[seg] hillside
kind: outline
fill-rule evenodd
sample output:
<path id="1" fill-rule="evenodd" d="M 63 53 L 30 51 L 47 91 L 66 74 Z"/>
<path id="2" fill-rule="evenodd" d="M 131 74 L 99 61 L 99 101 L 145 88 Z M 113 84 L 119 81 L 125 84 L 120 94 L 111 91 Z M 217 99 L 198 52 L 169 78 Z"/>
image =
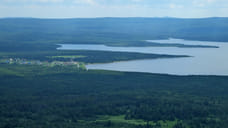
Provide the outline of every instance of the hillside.
<path id="1" fill-rule="evenodd" d="M 104 18 L 70 19 L 44 19 L 22 18 L 8 18 L 4 19 L 0 19 L 0 46 L 6 48 L 10 45 L 16 47 L 19 43 L 24 44 L 28 47 L 28 45 L 32 43 L 37 45 L 35 49 L 39 49 L 44 44 L 52 49 L 57 47 L 49 44 L 63 43 L 86 44 L 100 44 L 115 45 L 126 46 L 130 45 L 134 46 L 138 46 L 149 45 L 142 40 L 153 39 L 162 39 L 171 37 L 176 38 L 180 38 L 192 40 L 220 41 L 224 42 L 228 41 L 228 18 L 215 18 L 193 19 L 164 18 Z"/>

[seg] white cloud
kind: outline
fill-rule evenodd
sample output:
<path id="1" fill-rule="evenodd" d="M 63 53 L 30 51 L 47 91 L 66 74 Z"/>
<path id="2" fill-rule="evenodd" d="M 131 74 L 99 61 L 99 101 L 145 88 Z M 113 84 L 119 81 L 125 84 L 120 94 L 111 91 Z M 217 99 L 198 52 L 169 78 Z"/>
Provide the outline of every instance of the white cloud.
<path id="1" fill-rule="evenodd" d="M 64 2 L 64 0 L 36 0 L 39 2 L 47 2 L 45 3 L 52 2 L 53 3 Z"/>
<path id="2" fill-rule="evenodd" d="M 62 4 L 66 5 L 66 4 L 70 5 L 75 4 L 82 4 L 95 5 L 97 4 L 96 0 L 0 0 L 0 3 L 14 4 L 15 5 L 17 4 L 30 5 L 32 4 L 35 5 L 39 3 L 48 4 Z"/>
<path id="3" fill-rule="evenodd" d="M 220 0 L 193 0 L 193 5 L 197 7 L 203 7 L 213 4 L 217 2 L 222 2 L 220 1 L 225 2 L 222 0 L 218 1 Z"/>
<path id="4" fill-rule="evenodd" d="M 212 3 L 218 1 L 216 0 L 207 0 L 208 3 Z"/>
<path id="5" fill-rule="evenodd" d="M 63 2 L 66 0 L 1 0 L 4 2 L 9 2 L 13 3 L 11 2 L 15 3 L 19 3 L 32 2 L 38 2 L 45 3 L 49 2 L 54 3 L 59 2 Z"/>
<path id="6" fill-rule="evenodd" d="M 183 5 L 180 5 L 172 3 L 170 5 L 169 3 L 169 8 L 174 9 L 179 9 L 183 8 Z"/>
<path id="7" fill-rule="evenodd" d="M 20 16 L 27 17 L 41 17 L 45 18 L 52 17 L 62 18 L 69 17 L 121 17 L 163 17 L 167 16 L 172 17 L 199 17 L 222 16 L 228 16 L 228 0 L 186 0 L 182 1 L 178 0 L 0 0 L 0 17 L 16 17 Z"/>
<path id="8" fill-rule="evenodd" d="M 93 0 L 74 0 L 73 3 L 79 4 L 83 4 L 96 5 L 97 3 Z"/>
<path id="9" fill-rule="evenodd" d="M 134 2 L 142 2 L 144 0 L 131 0 Z"/>

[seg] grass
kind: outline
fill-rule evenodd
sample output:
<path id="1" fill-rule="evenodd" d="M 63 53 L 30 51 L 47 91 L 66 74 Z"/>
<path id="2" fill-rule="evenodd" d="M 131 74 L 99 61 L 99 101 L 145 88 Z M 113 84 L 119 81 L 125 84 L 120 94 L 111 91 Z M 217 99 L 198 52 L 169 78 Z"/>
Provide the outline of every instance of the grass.
<path id="1" fill-rule="evenodd" d="M 112 116 L 106 115 L 104 116 L 98 116 L 98 119 L 94 122 L 107 122 L 109 121 L 115 124 L 123 124 L 138 125 L 147 125 L 147 121 L 140 119 L 128 119 L 130 120 L 125 119 L 125 115 Z M 157 122 L 149 121 L 148 123 L 153 126 L 160 125 L 161 127 L 162 128 L 173 128 L 174 125 L 178 123 L 178 120 L 170 121 L 162 121 L 162 120 Z"/>
<path id="2" fill-rule="evenodd" d="M 24 76 L 22 74 L 12 70 L 5 68 L 1 68 L 0 66 L 0 76 L 11 75 L 20 76 Z"/>
<path id="3" fill-rule="evenodd" d="M 51 58 L 63 58 L 72 59 L 81 58 L 85 58 L 87 56 L 77 55 L 71 55 L 73 56 L 69 55 L 67 56 L 48 56 Z"/>
<path id="4" fill-rule="evenodd" d="M 124 119 L 125 115 L 114 116 L 110 116 L 106 115 L 107 116 L 99 116 L 99 118 L 95 121 L 99 122 L 103 122 L 110 121 L 113 123 L 124 123 L 138 125 L 144 125 L 147 123 L 143 120 L 136 119 L 126 120 L 125 117 Z"/>

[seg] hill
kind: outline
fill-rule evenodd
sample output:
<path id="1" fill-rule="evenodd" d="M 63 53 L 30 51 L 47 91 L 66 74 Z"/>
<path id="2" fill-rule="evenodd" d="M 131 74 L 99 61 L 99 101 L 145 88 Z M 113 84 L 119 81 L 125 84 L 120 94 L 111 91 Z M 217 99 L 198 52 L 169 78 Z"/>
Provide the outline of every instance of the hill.
<path id="1" fill-rule="evenodd" d="M 44 44 L 51 49 L 53 49 L 57 47 L 49 44 L 63 43 L 86 44 L 102 44 L 111 45 L 130 46 L 128 45 L 137 46 L 143 46 L 148 44 L 142 40 L 155 39 L 164 39 L 169 37 L 186 39 L 193 40 L 216 41 L 228 42 L 228 18 L 215 18 L 193 19 L 164 18 L 98 18 L 76 19 L 44 19 L 22 18 L 6 18 L 4 19 L 0 19 L 0 46 L 6 48 L 10 45 L 14 47 L 18 46 L 14 44 L 30 44 L 32 43 L 38 45 L 36 46 L 33 45 L 34 49 L 38 48 L 43 49 L 40 47 Z"/>

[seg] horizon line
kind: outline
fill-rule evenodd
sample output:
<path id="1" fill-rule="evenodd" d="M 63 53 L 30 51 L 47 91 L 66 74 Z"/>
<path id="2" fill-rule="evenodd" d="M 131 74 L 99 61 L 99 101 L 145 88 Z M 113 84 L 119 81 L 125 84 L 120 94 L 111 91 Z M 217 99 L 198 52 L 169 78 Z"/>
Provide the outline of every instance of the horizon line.
<path id="1" fill-rule="evenodd" d="M 53 18 L 55 17 L 51 18 L 53 17 L 48 18 L 46 17 L 47 18 L 43 17 L 0 17 L 0 19 L 95 19 L 110 18 L 121 18 L 119 19 L 123 18 L 121 19 L 128 18 L 146 18 L 150 19 L 155 18 L 153 19 L 157 18 L 160 19 L 158 18 L 163 19 L 203 19 L 218 18 L 228 18 L 228 17 L 218 17 L 214 16 L 208 17 L 191 17 L 187 18 L 183 17 L 171 17 L 167 16 L 161 17 L 140 17 L 134 16 L 136 17 L 73 17 Z"/>

